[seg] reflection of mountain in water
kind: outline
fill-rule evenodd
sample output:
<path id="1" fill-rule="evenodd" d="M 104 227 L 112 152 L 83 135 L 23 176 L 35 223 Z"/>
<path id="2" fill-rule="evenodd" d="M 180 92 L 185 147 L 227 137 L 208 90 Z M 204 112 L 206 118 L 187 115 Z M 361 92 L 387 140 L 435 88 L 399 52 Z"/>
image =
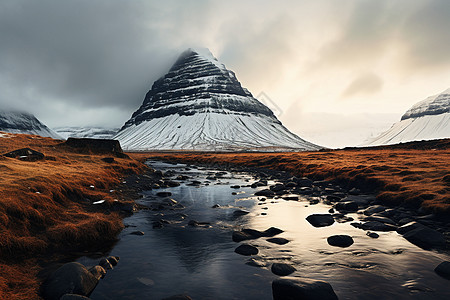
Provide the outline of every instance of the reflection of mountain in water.
<path id="1" fill-rule="evenodd" d="M 186 268 L 188 272 L 193 273 L 198 271 L 213 260 L 222 255 L 221 249 L 225 250 L 228 248 L 231 241 L 230 233 L 228 232 L 212 228 L 183 228 L 170 225 L 155 233 L 158 237 L 158 242 L 161 243 L 161 247 L 171 249 L 184 268 Z M 163 247 L 162 243 L 166 244 Z"/>

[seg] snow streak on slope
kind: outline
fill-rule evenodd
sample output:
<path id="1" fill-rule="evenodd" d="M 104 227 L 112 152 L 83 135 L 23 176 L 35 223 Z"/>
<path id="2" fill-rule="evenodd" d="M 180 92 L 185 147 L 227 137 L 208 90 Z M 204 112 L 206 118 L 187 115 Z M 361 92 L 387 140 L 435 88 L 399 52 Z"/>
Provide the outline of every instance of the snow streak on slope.
<path id="1" fill-rule="evenodd" d="M 56 133 L 40 122 L 36 117 L 31 114 L 21 112 L 5 111 L 0 111 L 0 131 L 12 133 L 27 134 L 39 135 L 45 137 L 50 137 L 56 139 L 61 139 L 61 137 Z"/>
<path id="2" fill-rule="evenodd" d="M 450 89 L 439 94 L 428 98 L 412 106 L 402 117 L 400 122 L 396 123 L 387 131 L 363 145 L 364 146 L 372 146 L 394 144 L 405 142 L 437 139 L 450 138 Z"/>
<path id="3" fill-rule="evenodd" d="M 367 146 L 385 145 L 394 144 L 405 142 L 437 139 L 450 138 L 450 112 L 438 115 L 427 115 L 420 117 L 407 119 L 396 123 L 387 131 L 369 142 Z"/>
<path id="4" fill-rule="evenodd" d="M 269 108 L 254 98 L 250 92 L 241 86 L 234 73 L 221 64 L 207 49 L 199 50 L 190 49 L 183 52 L 167 74 L 156 81 L 146 96 L 142 105 L 125 124 L 115 138 L 119 140 L 124 150 L 189 150 L 212 151 L 275 151 L 298 150 L 317 150 L 319 147 L 300 138 L 285 128 Z"/>
<path id="5" fill-rule="evenodd" d="M 117 133 L 119 129 L 117 128 L 90 127 L 59 127 L 54 129 L 57 133 L 65 139 L 70 137 L 83 138 L 106 139 L 110 139 Z"/>
<path id="6" fill-rule="evenodd" d="M 120 139 L 123 150 L 134 150 L 139 151 L 156 149 L 161 150 L 171 150 L 175 149 L 188 150 L 219 151 L 239 151 L 243 150 L 280 151 L 290 149 L 312 149 L 311 144 L 304 142 L 278 122 L 269 122 L 264 118 L 260 116 L 213 113 L 199 113 L 191 116 L 182 116 L 174 115 L 158 118 L 129 127 L 121 131 L 115 138 Z"/>
<path id="7" fill-rule="evenodd" d="M 403 115 L 401 119 L 404 120 L 409 118 L 420 117 L 426 115 L 436 115 L 444 113 L 450 113 L 450 89 L 447 90 L 437 95 L 431 96 L 424 100 L 416 104 L 412 107 Z"/>

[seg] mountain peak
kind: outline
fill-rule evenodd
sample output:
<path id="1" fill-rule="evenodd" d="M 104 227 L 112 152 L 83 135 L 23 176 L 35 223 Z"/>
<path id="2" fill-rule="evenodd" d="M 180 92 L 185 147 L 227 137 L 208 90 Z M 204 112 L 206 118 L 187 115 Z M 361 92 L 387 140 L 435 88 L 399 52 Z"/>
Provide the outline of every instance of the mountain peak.
<path id="1" fill-rule="evenodd" d="M 450 112 L 450 88 L 439 94 L 428 97 L 426 99 L 419 102 L 414 105 L 402 116 L 401 120 L 405 120 L 411 118 L 415 118 L 427 115 L 437 115 Z"/>
<path id="2" fill-rule="evenodd" d="M 0 131 L 12 133 L 27 134 L 31 134 L 58 139 L 62 138 L 52 130 L 42 123 L 33 115 L 29 113 L 20 111 L 14 111 L 0 110 Z"/>
<path id="3" fill-rule="evenodd" d="M 208 49 L 196 48 L 189 48 L 180 55 L 167 74 L 155 81 L 150 91 L 146 94 L 143 104 L 124 125 L 115 138 L 119 139 L 124 149 L 131 150 L 184 150 L 221 151 L 262 150 L 266 151 L 301 150 L 317 150 L 319 147 L 303 140 L 285 128 L 269 108 L 254 98 L 250 92 L 241 86 L 234 73 L 228 69 L 214 57 Z"/>

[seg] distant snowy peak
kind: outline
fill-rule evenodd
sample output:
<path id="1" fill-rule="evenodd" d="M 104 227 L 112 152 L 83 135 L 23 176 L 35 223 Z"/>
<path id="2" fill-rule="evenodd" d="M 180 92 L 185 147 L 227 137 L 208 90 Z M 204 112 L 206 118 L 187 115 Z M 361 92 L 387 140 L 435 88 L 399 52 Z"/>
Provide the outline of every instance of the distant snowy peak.
<path id="1" fill-rule="evenodd" d="M 450 112 L 450 88 L 437 95 L 431 96 L 420 102 L 419 102 L 413 106 L 402 116 L 401 120 L 406 120 L 406 119 L 419 117 L 427 115 L 437 115 Z"/>
<path id="2" fill-rule="evenodd" d="M 68 139 L 69 137 L 84 138 L 107 139 L 111 139 L 119 130 L 119 128 L 115 128 L 93 127 L 58 127 L 53 129 L 61 136 L 65 139 Z"/>
<path id="3" fill-rule="evenodd" d="M 190 48 L 182 53 L 166 75 L 154 82 L 151 89 L 146 95 L 142 105 L 123 126 L 121 130 L 116 136 L 120 141 L 124 149 L 131 150 L 170 150 L 183 149 L 217 151 L 224 150 L 264 149 L 270 151 L 287 149 L 308 150 L 316 150 L 321 148 L 303 140 L 285 128 L 269 108 L 254 98 L 248 90 L 243 88 L 233 72 L 229 70 L 213 56 L 208 49 L 196 49 Z"/>
<path id="4" fill-rule="evenodd" d="M 395 123 L 390 129 L 362 145 L 363 146 L 371 146 L 395 144 L 406 142 L 450 138 L 450 89 L 449 89 L 437 95 L 432 96 L 425 99 L 412 106 L 402 117 L 400 122 Z"/>
<path id="5" fill-rule="evenodd" d="M 50 137 L 56 139 L 62 139 L 59 135 L 42 123 L 33 115 L 28 113 L 23 112 L 9 111 L 0 111 L 0 131 L 12 133 L 27 134 L 39 135 L 45 137 Z"/>

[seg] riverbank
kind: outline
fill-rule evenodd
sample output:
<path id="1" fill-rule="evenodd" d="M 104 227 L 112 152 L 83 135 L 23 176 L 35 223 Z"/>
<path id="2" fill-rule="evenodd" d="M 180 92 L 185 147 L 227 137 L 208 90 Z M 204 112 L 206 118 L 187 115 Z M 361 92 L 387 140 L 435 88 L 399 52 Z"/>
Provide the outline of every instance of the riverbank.
<path id="1" fill-rule="evenodd" d="M 293 176 L 301 177 L 305 176 L 314 180 L 331 180 L 349 190 L 355 188 L 365 192 L 376 193 L 378 201 L 390 206 L 402 205 L 412 209 L 419 209 L 425 212 L 446 215 L 450 214 L 450 168 L 448 162 L 450 155 L 450 139 L 435 141 L 406 143 L 400 145 L 366 148 L 355 148 L 314 152 L 276 153 L 200 153 L 190 152 L 182 153 L 178 152 L 154 153 L 129 153 L 133 158 L 143 161 L 147 159 L 160 159 L 173 162 L 181 162 L 214 166 L 231 166 L 246 169 L 268 169 L 288 172 Z"/>
<path id="2" fill-rule="evenodd" d="M 28 148 L 38 152 L 19 152 L 8 157 L 0 156 L 0 168 L 2 174 L 0 184 L 0 299 L 38 299 L 39 282 L 38 275 L 42 268 L 41 263 L 54 254 L 92 248 L 114 241 L 123 228 L 122 218 L 134 209 L 134 200 L 114 190 L 122 181 L 125 176 L 142 172 L 146 169 L 144 165 L 124 155 L 117 155 L 113 153 L 96 153 L 90 150 L 74 149 L 61 145 L 62 141 L 28 135 L 0 133 L 0 155 L 19 149 Z"/>

